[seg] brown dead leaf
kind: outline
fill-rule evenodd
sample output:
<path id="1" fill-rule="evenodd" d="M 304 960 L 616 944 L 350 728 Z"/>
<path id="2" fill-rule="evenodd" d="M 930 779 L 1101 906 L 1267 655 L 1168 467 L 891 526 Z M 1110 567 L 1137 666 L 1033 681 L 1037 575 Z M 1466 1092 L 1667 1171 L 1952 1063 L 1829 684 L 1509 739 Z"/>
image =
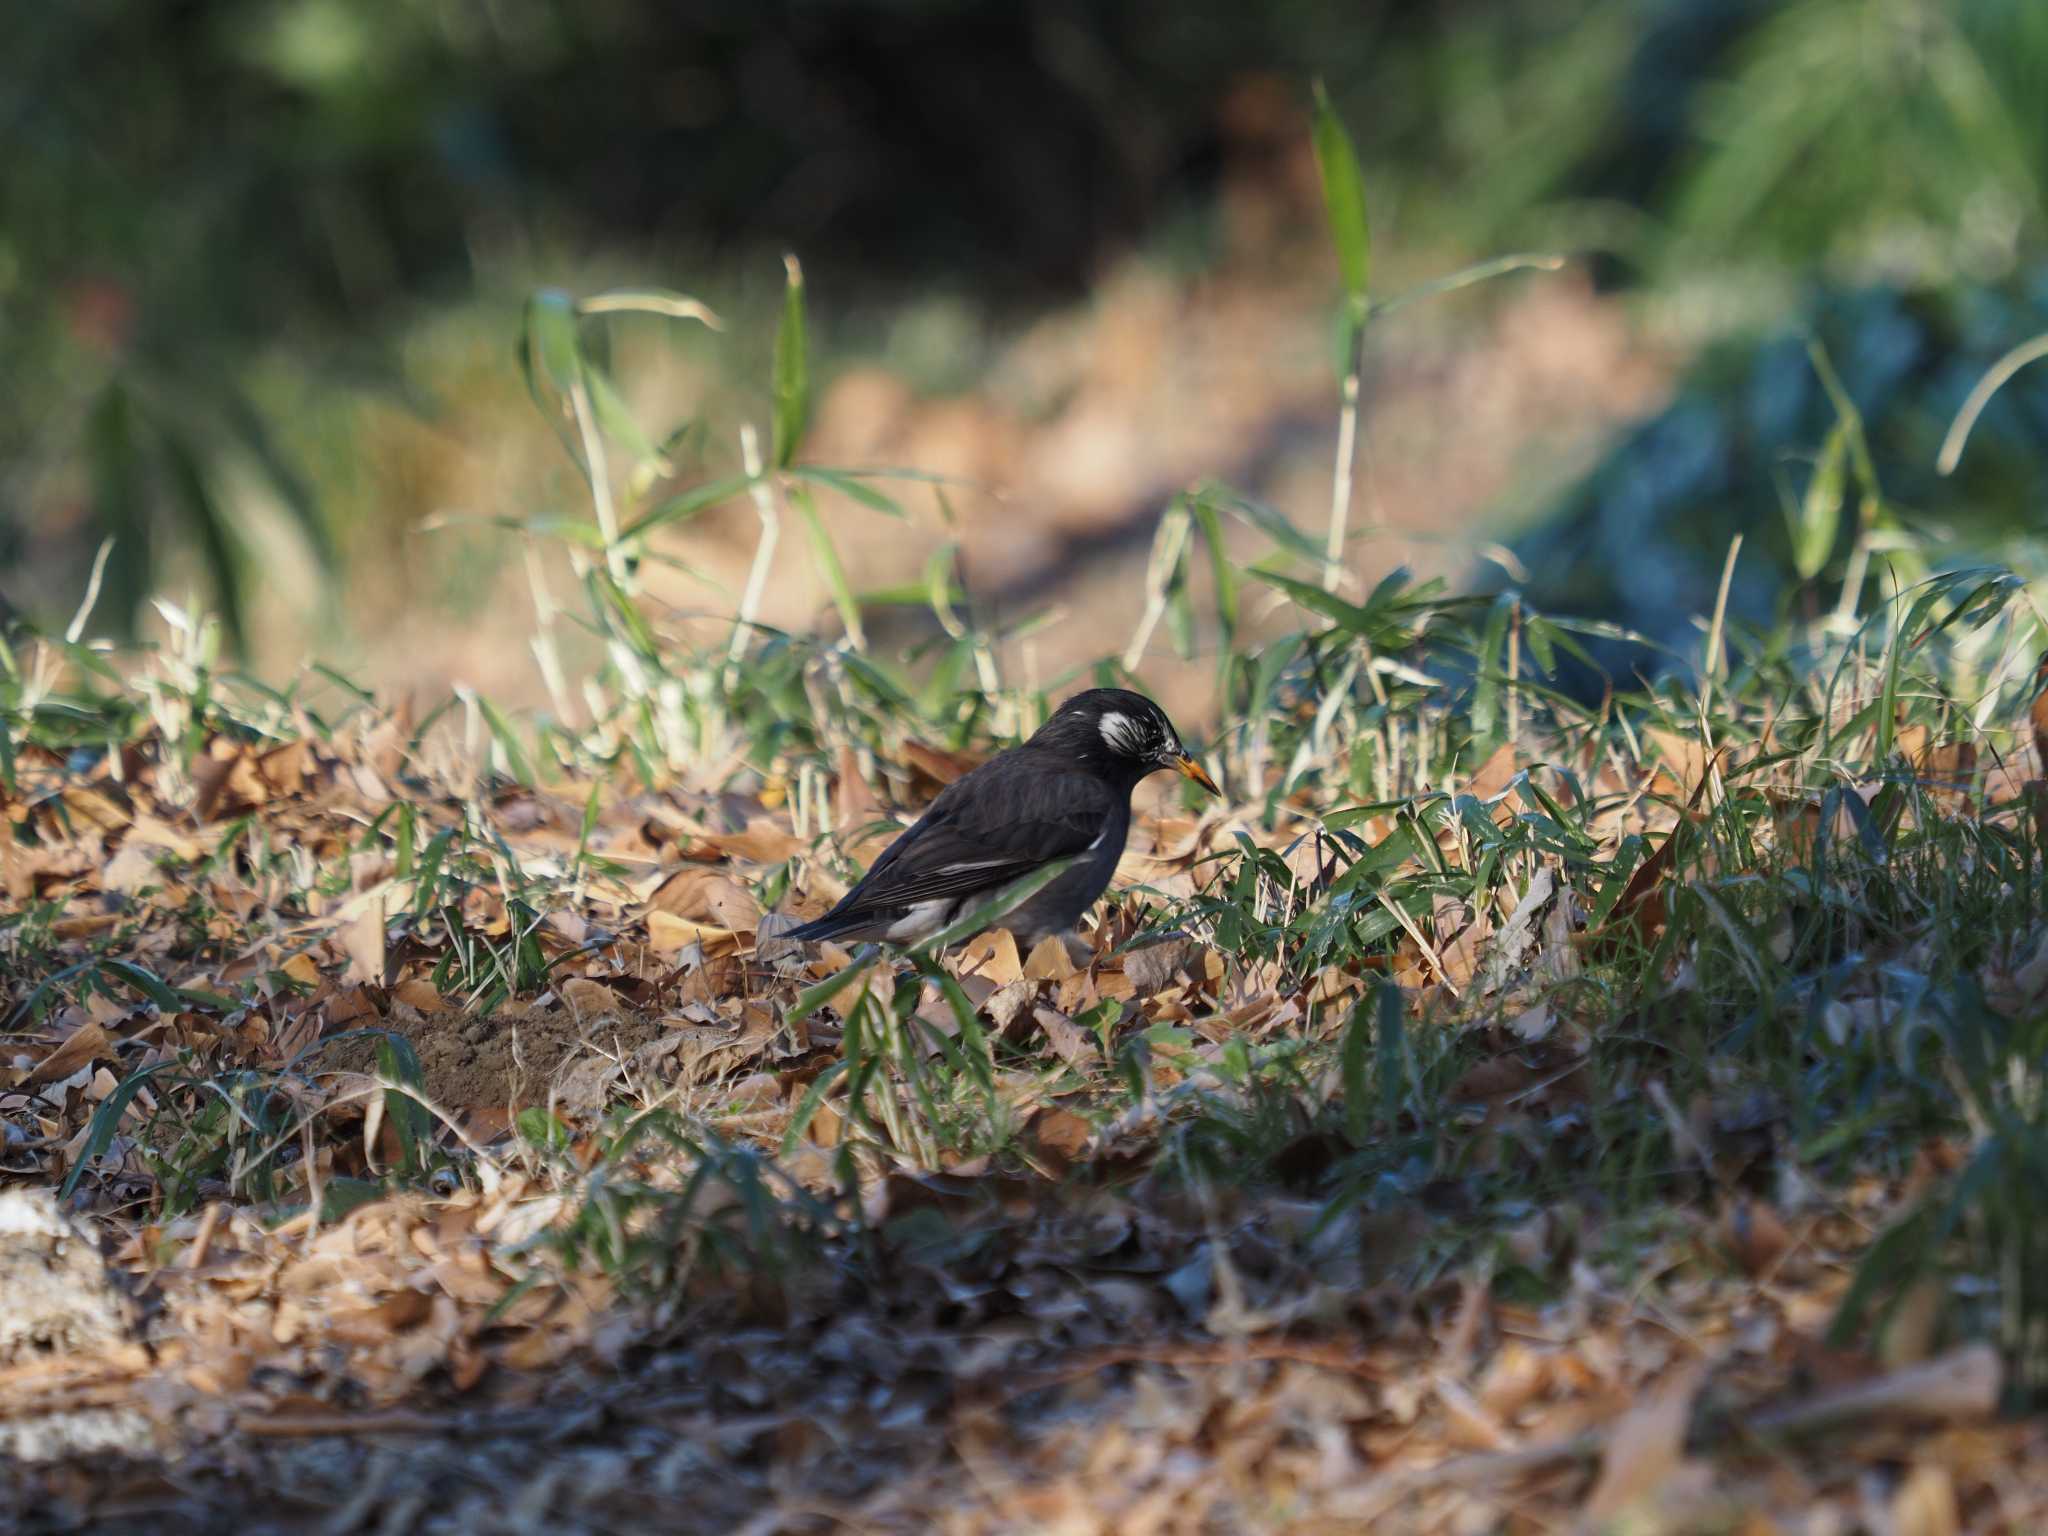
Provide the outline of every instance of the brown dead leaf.
<path id="1" fill-rule="evenodd" d="M 1464 1448 L 1492 1451 L 1506 1451 L 1513 1445 L 1513 1438 L 1491 1412 L 1462 1384 L 1448 1374 L 1439 1374 L 1434 1383 L 1435 1395 L 1444 1414 L 1451 1442 Z"/>
<path id="2" fill-rule="evenodd" d="M 1694 820 L 1710 778 L 1703 770 L 1677 823 L 1654 852 L 1634 871 L 1605 927 L 1579 936 L 1584 951 L 1595 958 L 1609 958 L 1631 932 L 1640 940 L 1646 940 L 1664 925 L 1665 911 L 1661 887 L 1681 848 L 1690 844 Z"/>
<path id="3" fill-rule="evenodd" d="M 1033 1015 L 1056 1054 L 1071 1065 L 1085 1065 L 1093 1062 L 1098 1056 L 1095 1042 L 1066 1016 L 1051 1008 L 1040 1007 L 1033 1010 Z"/>
<path id="4" fill-rule="evenodd" d="M 663 955 L 673 955 L 694 945 L 704 950 L 707 955 L 716 952 L 731 952 L 741 945 L 741 935 L 733 930 L 714 925 L 686 920 L 657 909 L 646 914 L 649 948 Z"/>
<path id="5" fill-rule="evenodd" d="M 751 931 L 757 928 L 762 911 L 749 890 L 718 870 L 688 865 L 663 880 L 649 896 L 649 915 L 659 911 L 693 924 L 712 926 L 732 932 Z"/>
<path id="6" fill-rule="evenodd" d="M 368 899 L 362 911 L 341 929 L 339 939 L 348 960 L 343 979 L 353 983 L 382 985 L 386 978 L 386 913 L 384 893 L 379 892 Z"/>
<path id="7" fill-rule="evenodd" d="M 1677 786 L 1659 786 L 1659 792 L 1673 798 L 1684 791 L 1683 786 L 1698 785 L 1706 777 L 1707 757 L 1704 745 L 1697 735 L 1651 726 L 1643 729 L 1643 737 L 1652 746 Z"/>
<path id="8" fill-rule="evenodd" d="M 707 855 L 763 864 L 781 863 L 802 850 L 805 845 L 783 826 L 772 818 L 758 817 L 749 820 L 744 831 L 736 833 L 706 833 L 689 844 L 685 856 L 694 858 Z"/>
<path id="9" fill-rule="evenodd" d="M 1955 1536 L 1962 1529 L 1958 1502 L 1950 1471 L 1938 1462 L 1924 1461 L 1914 1466 L 1894 1496 L 1890 1506 L 1892 1536 Z"/>
<path id="10" fill-rule="evenodd" d="M 1472 775 L 1467 786 L 1469 793 L 1481 799 L 1489 799 L 1505 789 L 1518 771 L 1515 751 L 1511 743 L 1503 742 Z"/>
<path id="11" fill-rule="evenodd" d="M 1770 1205 L 1762 1201 L 1743 1198 L 1731 1203 L 1724 1215 L 1720 1230 L 1721 1242 L 1749 1276 L 1755 1278 L 1775 1270 L 1795 1244 L 1794 1236 Z"/>
<path id="12" fill-rule="evenodd" d="M 202 822 L 216 821 L 257 809 L 271 799 L 271 793 L 245 748 L 223 737 L 216 737 L 189 770 L 195 789 L 193 813 Z"/>
<path id="13" fill-rule="evenodd" d="M 556 989 L 563 1002 L 580 1018 L 596 1016 L 615 1011 L 621 1006 L 619 996 L 611 987 L 587 978 L 573 977 L 562 981 Z"/>
<path id="14" fill-rule="evenodd" d="M 96 1059 L 113 1056 L 112 1044 L 105 1027 L 94 1019 L 80 1026 L 30 1071 L 25 1083 L 32 1086 L 66 1079 Z"/>
<path id="15" fill-rule="evenodd" d="M 974 755 L 951 752 L 931 746 L 914 738 L 906 738 L 902 745 L 902 758 L 915 770 L 939 787 L 950 784 L 978 765 L 980 759 Z"/>
<path id="16" fill-rule="evenodd" d="M 1047 1106 L 1034 1117 L 1030 1127 L 1031 1135 L 1040 1150 L 1064 1162 L 1074 1161 L 1083 1155 L 1093 1134 L 1093 1126 L 1083 1117 L 1056 1106 Z"/>
<path id="17" fill-rule="evenodd" d="M 1169 940 L 1133 950 L 1124 956 L 1123 969 L 1136 995 L 1149 995 L 1169 985 L 1196 947 L 1187 941 Z"/>
<path id="18" fill-rule="evenodd" d="M 340 988 L 324 1005 L 328 1023 L 336 1027 L 353 1025 L 362 1020 L 379 1018 L 379 1010 L 369 985 L 356 984 Z M 288 1049 L 285 1053 L 288 1059 L 295 1053 Z"/>
<path id="19" fill-rule="evenodd" d="M 1071 1015 L 1083 1012 L 1097 1001 L 1098 994 L 1095 979 L 1089 972 L 1075 970 L 1058 982 L 1054 992 L 1055 1005 L 1062 1011 Z"/>
<path id="20" fill-rule="evenodd" d="M 255 760 L 255 768 L 262 781 L 278 796 L 291 796 L 302 792 L 313 758 L 313 745 L 307 738 L 300 738 L 262 754 Z"/>
<path id="21" fill-rule="evenodd" d="M 1496 1351 L 1478 1384 L 1477 1397 L 1488 1411 L 1501 1420 L 1511 1420 L 1549 1388 L 1550 1372 L 1547 1358 L 1519 1339 L 1510 1338 Z"/>
<path id="22" fill-rule="evenodd" d="M 61 918 L 50 924 L 50 932 L 56 938 L 68 940 L 90 937 L 118 926 L 123 920 L 120 913 L 91 913 Z"/>
<path id="23" fill-rule="evenodd" d="M 131 819 L 131 812 L 117 801 L 93 788 L 81 785 L 69 785 L 64 788 L 60 796 L 65 813 L 73 824 L 109 832 L 119 831 L 127 826 Z"/>
<path id="24" fill-rule="evenodd" d="M 835 823 L 841 828 L 856 828 L 877 818 L 881 813 L 880 804 L 860 772 L 859 758 L 851 746 L 841 746 L 838 755 L 835 794 Z"/>
<path id="25" fill-rule="evenodd" d="M 1439 894 L 1434 901 L 1435 946 L 1442 979 L 1461 992 L 1468 986 L 1478 967 L 1481 945 L 1491 933 L 1491 924 L 1483 913 L 1476 913 L 1469 903 Z"/>
<path id="26" fill-rule="evenodd" d="M 1063 940 L 1059 935 L 1049 934 L 1034 947 L 1024 964 L 1023 973 L 1026 978 L 1037 981 L 1063 981 L 1076 975 L 1076 970 Z"/>
<path id="27" fill-rule="evenodd" d="M 1607 1441 L 1598 1477 L 1582 1508 L 1581 1520 L 1596 1529 L 1654 1494 L 1680 1467 L 1694 1400 L 1706 1376 L 1703 1362 L 1695 1360 L 1685 1363 L 1622 1415 Z"/>
<path id="28" fill-rule="evenodd" d="M 392 996 L 423 1013 L 435 1013 L 441 1011 L 445 1005 L 437 989 L 429 982 L 423 979 L 414 978 L 401 981 L 395 988 Z"/>
<path id="29" fill-rule="evenodd" d="M 1034 1002 L 1039 990 L 1037 984 L 1019 979 L 995 990 L 987 997 L 982 1006 L 983 1010 L 1000 1031 L 1007 1035 L 1013 1025 Z"/>
<path id="30" fill-rule="evenodd" d="M 1021 980 L 1024 971 L 1015 936 L 1007 929 L 995 928 L 976 935 L 961 950 L 957 968 L 958 975 L 981 977 L 1000 989 Z"/>

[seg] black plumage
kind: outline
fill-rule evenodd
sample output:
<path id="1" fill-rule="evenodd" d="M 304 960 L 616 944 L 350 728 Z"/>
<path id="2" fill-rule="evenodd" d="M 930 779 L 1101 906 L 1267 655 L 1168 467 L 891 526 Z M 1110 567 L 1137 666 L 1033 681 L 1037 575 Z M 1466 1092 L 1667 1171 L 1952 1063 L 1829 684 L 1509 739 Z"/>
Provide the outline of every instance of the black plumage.
<path id="1" fill-rule="evenodd" d="M 1000 920 L 1025 940 L 1070 930 L 1108 885 L 1124 847 L 1129 825 L 1131 793 L 1141 778 L 1171 768 L 1215 791 L 1215 784 L 1183 747 L 1170 721 L 1152 701 L 1125 689 L 1093 689 L 1068 699 L 1029 741 L 994 758 L 944 788 L 922 817 L 885 849 L 864 877 L 831 911 L 785 936 L 800 940 L 919 942 L 1054 860 L 1075 856 L 1076 863 Z"/>

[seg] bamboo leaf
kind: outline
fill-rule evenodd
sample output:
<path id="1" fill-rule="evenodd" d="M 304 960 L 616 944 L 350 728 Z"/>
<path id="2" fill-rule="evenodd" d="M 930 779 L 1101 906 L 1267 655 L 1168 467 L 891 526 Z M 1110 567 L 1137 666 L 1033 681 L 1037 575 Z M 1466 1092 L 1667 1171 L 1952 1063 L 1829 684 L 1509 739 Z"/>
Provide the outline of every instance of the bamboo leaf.
<path id="1" fill-rule="evenodd" d="M 172 493 L 186 518 L 191 532 L 203 551 L 206 566 L 216 586 L 221 616 L 237 653 L 245 652 L 247 605 L 244 593 L 240 548 L 228 514 L 215 497 L 197 451 L 182 433 L 170 429 L 160 435 Z"/>
<path id="2" fill-rule="evenodd" d="M 86 1140 L 78 1156 L 59 1187 L 58 1198 L 60 1204 L 68 1204 L 90 1163 L 105 1153 L 111 1144 L 121 1119 L 131 1102 L 152 1077 L 173 1064 L 167 1061 L 143 1068 L 125 1078 L 95 1111 L 89 1124 Z"/>
<path id="3" fill-rule="evenodd" d="M 1827 563 L 1837 541 L 1845 499 L 1848 441 L 1847 429 L 1839 422 L 1830 432 L 1805 493 L 1796 510 L 1789 505 L 1786 509 L 1794 568 L 1802 581 L 1812 581 Z"/>
<path id="4" fill-rule="evenodd" d="M 837 491 L 873 510 L 900 518 L 906 515 L 902 507 L 893 499 L 849 471 L 807 465 L 790 471 L 794 477 L 810 481 Z"/>
<path id="5" fill-rule="evenodd" d="M 800 1021 L 830 1002 L 854 982 L 861 979 L 873 966 L 880 952 L 873 946 L 864 946 L 863 952 L 849 966 L 799 993 L 785 1015 L 784 1024 L 789 1025 Z"/>
<path id="6" fill-rule="evenodd" d="M 531 786 L 538 782 L 527 754 L 511 724 L 497 707 L 489 700 L 479 695 L 477 701 L 487 727 L 505 757 L 508 769 L 518 782 Z"/>
<path id="7" fill-rule="evenodd" d="M 750 476 L 740 473 L 701 485 L 666 501 L 646 513 L 621 531 L 622 542 L 640 538 L 657 527 L 690 518 L 720 503 L 744 493 L 753 482 Z"/>
<path id="8" fill-rule="evenodd" d="M 1238 623 L 1239 609 L 1237 573 L 1225 546 L 1218 511 L 1212 499 L 1204 493 L 1189 498 L 1188 505 L 1202 532 L 1210 557 L 1219 620 L 1222 630 L 1222 648 L 1226 653 L 1232 649 Z"/>
<path id="9" fill-rule="evenodd" d="M 714 312 L 699 300 L 674 291 L 656 287 L 635 287 L 610 290 L 586 297 L 576 304 L 578 313 L 589 315 L 636 312 L 676 319 L 694 320 L 713 330 L 722 329 L 722 324 Z"/>
<path id="10" fill-rule="evenodd" d="M 1394 637 L 1394 626 L 1376 615 L 1367 607 L 1360 607 L 1308 583 L 1255 568 L 1250 573 L 1259 580 L 1284 592 L 1303 608 L 1331 619 L 1343 631 L 1366 639 L 1374 645 L 1381 645 Z"/>
<path id="11" fill-rule="evenodd" d="M 637 470 L 655 463 L 660 457 L 660 450 L 640 426 L 604 369 L 592 362 L 585 362 L 583 376 L 593 410 L 601 429 L 631 454 Z"/>
<path id="12" fill-rule="evenodd" d="M 804 1133 L 836 1081 L 846 1073 L 849 1063 L 843 1058 L 829 1066 L 812 1081 L 785 1131 L 781 1147 L 781 1156 L 786 1159 L 794 1155 L 802 1144 Z"/>
<path id="13" fill-rule="evenodd" d="M 773 372 L 774 419 L 773 432 L 773 456 L 777 468 L 787 468 L 794 460 L 808 417 L 810 407 L 805 305 L 802 270 L 794 254 L 785 256 L 787 278 L 784 311 L 775 342 Z"/>
<path id="14" fill-rule="evenodd" d="M 1347 1133 L 1354 1146 L 1363 1147 L 1369 1143 L 1373 1127 L 1373 1106 L 1370 1101 L 1367 1061 L 1372 1041 L 1372 1008 L 1377 997 L 1373 995 L 1361 996 L 1354 1006 L 1345 1027 L 1340 1056 L 1340 1072 L 1344 1093 L 1344 1108 Z"/>
<path id="15" fill-rule="evenodd" d="M 582 354 L 575 327 L 575 307 L 567 293 L 551 288 L 538 291 L 527 302 L 519 354 L 523 374 L 535 402 L 551 420 L 560 420 L 559 400 L 568 395 L 578 378 Z"/>
<path id="16" fill-rule="evenodd" d="M 1376 1049 L 1375 1072 L 1378 1079 L 1381 1120 L 1391 1126 L 1399 1115 L 1406 1097 L 1404 1002 L 1400 987 L 1382 982 L 1375 994 L 1377 1020 L 1374 1036 Z"/>
<path id="17" fill-rule="evenodd" d="M 857 651 L 866 647 L 859 601 L 850 587 L 842 562 L 812 496 L 800 486 L 790 486 L 788 495 L 791 503 L 798 510 L 805 533 L 811 544 L 816 565 L 830 592 L 844 624 L 848 640 Z"/>
<path id="18" fill-rule="evenodd" d="M 1364 182 L 1353 142 L 1334 110 L 1322 83 L 1316 82 L 1313 142 L 1327 211 L 1347 298 L 1347 309 L 1352 325 L 1363 319 L 1367 302 L 1370 261 L 1370 234 Z"/>

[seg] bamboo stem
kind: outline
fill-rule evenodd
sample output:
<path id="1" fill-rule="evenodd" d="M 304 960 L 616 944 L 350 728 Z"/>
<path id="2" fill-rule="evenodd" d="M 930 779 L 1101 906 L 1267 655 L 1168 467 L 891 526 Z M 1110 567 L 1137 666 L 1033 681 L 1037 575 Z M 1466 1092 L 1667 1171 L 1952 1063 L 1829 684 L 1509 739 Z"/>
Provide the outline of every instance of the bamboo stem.
<path id="1" fill-rule="evenodd" d="M 1360 307 L 1350 317 L 1347 360 L 1339 422 L 1339 436 L 1333 480 L 1332 506 L 1328 525 L 1323 590 L 1335 591 L 1341 580 L 1344 550 L 1352 495 L 1360 403 L 1365 314 Z"/>
<path id="2" fill-rule="evenodd" d="M 779 511 L 772 491 L 765 480 L 757 433 L 750 423 L 740 430 L 743 465 L 750 481 L 749 487 L 762 530 L 738 612 L 727 655 L 728 667 L 736 667 L 753 632 L 768 573 L 779 537 Z"/>
<path id="3" fill-rule="evenodd" d="M 582 442 L 599 530 L 604 542 L 607 572 L 623 593 L 628 579 L 625 552 L 619 541 L 619 527 L 602 438 L 597 426 L 587 387 L 580 372 L 571 385 L 569 397 Z"/>

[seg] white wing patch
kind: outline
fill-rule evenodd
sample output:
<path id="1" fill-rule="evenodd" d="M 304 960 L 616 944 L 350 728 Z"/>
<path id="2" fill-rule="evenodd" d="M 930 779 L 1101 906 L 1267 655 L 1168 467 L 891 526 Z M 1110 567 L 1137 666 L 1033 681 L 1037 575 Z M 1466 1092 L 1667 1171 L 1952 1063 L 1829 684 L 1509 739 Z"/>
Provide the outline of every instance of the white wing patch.
<path id="1" fill-rule="evenodd" d="M 1131 757 L 1144 757 L 1149 755 L 1151 750 L 1144 727 L 1122 712 L 1112 711 L 1100 716 L 1099 731 L 1105 743 L 1112 751 Z"/>
<path id="2" fill-rule="evenodd" d="M 950 919 L 955 902 L 952 898 L 937 898 L 913 904 L 907 912 L 885 931 L 884 937 L 893 942 L 904 943 L 916 943 L 940 931 Z"/>

